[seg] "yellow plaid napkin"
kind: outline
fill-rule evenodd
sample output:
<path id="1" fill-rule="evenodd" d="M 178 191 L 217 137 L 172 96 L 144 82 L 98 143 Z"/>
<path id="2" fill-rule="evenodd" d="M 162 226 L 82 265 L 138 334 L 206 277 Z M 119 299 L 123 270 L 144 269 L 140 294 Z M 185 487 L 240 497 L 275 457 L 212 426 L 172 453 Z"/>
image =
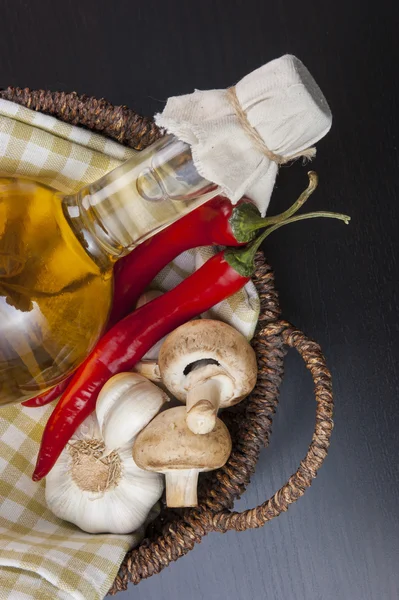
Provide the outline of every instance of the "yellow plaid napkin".
<path id="1" fill-rule="evenodd" d="M 0 408 L 0 600 L 52 600 L 56 599 L 97 600 L 105 596 L 113 581 L 127 550 L 139 542 L 143 532 L 132 535 L 92 535 L 54 517 L 46 507 L 44 495 L 44 483 L 33 483 L 31 477 L 43 428 L 53 408 L 52 404 L 37 410 L 19 406 Z M 77 191 L 83 185 L 93 182 L 128 158 L 134 156 L 135 152 L 101 136 L 70 125 L 4 100 L 0 100 L 0 176 L 16 175 L 34 179 L 66 193 Z M 212 309 L 207 315 L 230 323 L 248 337 L 252 337 L 259 313 L 259 302 L 254 285 L 248 284 L 244 290 Z M 205 249 L 184 253 L 157 277 L 153 287 L 168 291 L 204 262 L 216 249 Z"/>

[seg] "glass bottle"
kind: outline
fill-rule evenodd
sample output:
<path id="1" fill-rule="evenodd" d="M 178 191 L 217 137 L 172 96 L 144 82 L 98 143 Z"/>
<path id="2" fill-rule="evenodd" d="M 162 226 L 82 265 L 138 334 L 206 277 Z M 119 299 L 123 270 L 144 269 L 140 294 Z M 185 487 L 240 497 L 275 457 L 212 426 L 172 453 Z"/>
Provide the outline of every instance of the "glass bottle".
<path id="1" fill-rule="evenodd" d="M 166 136 L 94 183 L 85 187 L 76 194 L 67 196 L 35 182 L 21 179 L 0 179 L 0 406 L 25 400 L 51 387 L 66 377 L 84 360 L 103 332 L 112 302 L 112 270 L 114 262 L 129 253 L 135 246 L 219 193 L 218 187 L 201 177 L 193 164 L 190 147 L 172 136 Z"/>

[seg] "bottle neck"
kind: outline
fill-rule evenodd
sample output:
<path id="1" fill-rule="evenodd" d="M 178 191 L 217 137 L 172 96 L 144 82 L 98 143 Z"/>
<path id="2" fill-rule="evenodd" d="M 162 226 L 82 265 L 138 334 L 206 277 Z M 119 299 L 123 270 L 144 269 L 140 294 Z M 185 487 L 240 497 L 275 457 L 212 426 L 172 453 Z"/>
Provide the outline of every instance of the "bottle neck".
<path id="1" fill-rule="evenodd" d="M 131 251 L 134 247 L 215 196 L 220 192 L 218 187 L 200 176 L 193 163 L 190 147 L 173 136 L 166 136 L 98 180 L 82 189 L 76 195 L 63 197 L 63 211 L 72 229 L 90 256 L 104 269 L 110 268 L 114 262 Z"/>

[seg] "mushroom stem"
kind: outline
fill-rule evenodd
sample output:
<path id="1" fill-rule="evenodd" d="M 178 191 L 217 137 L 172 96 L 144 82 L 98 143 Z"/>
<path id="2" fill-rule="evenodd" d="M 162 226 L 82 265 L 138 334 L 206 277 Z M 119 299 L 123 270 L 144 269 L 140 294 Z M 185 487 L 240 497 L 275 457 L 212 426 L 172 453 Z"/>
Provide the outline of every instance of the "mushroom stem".
<path id="1" fill-rule="evenodd" d="M 166 502 L 168 507 L 175 508 L 197 506 L 198 502 L 197 497 L 198 473 L 199 473 L 198 469 L 189 469 L 185 470 L 173 470 L 167 471 L 165 475 L 166 479 Z"/>
<path id="2" fill-rule="evenodd" d="M 156 383 L 161 382 L 161 377 L 159 367 L 157 361 L 148 359 L 144 359 L 135 364 L 133 371 L 145 377 L 151 381 Z"/>
<path id="3" fill-rule="evenodd" d="M 206 434 L 211 432 L 215 427 L 217 414 L 220 404 L 221 387 L 219 380 L 208 379 L 195 385 L 188 391 L 186 399 L 187 416 L 186 421 L 189 428 L 194 434 Z"/>

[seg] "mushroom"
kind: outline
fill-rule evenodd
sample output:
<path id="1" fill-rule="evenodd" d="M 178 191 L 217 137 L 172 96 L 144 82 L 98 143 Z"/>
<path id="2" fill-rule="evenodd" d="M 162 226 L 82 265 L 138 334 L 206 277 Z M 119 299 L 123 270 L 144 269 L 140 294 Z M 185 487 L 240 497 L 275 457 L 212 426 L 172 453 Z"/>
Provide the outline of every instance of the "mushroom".
<path id="1" fill-rule="evenodd" d="M 143 376 L 149 380 L 157 384 L 161 383 L 161 377 L 159 369 L 159 365 L 155 359 L 143 359 L 136 364 L 133 369 L 134 372 Z"/>
<path id="2" fill-rule="evenodd" d="M 205 434 L 200 436 L 193 433 L 187 426 L 185 408 L 180 406 L 166 410 L 155 417 L 138 435 L 133 446 L 133 459 L 141 469 L 165 474 L 166 482 L 166 502 L 168 507 L 179 507 L 198 506 L 197 496 L 198 474 L 202 472 L 210 471 L 221 467 L 226 463 L 231 452 L 232 444 L 228 429 L 220 419 L 216 419 L 216 425 L 211 433 Z"/>
<path id="3" fill-rule="evenodd" d="M 215 426 L 218 409 L 235 405 L 248 395 L 254 387 L 257 379 L 257 366 L 255 352 L 242 334 L 226 323 L 216 320 L 203 319 L 195 321 L 191 321 L 174 330 L 166 339 L 161 348 L 158 361 L 162 381 L 168 390 L 179 400 L 187 404 L 187 424 L 192 433 L 205 435 L 212 431 Z"/>

